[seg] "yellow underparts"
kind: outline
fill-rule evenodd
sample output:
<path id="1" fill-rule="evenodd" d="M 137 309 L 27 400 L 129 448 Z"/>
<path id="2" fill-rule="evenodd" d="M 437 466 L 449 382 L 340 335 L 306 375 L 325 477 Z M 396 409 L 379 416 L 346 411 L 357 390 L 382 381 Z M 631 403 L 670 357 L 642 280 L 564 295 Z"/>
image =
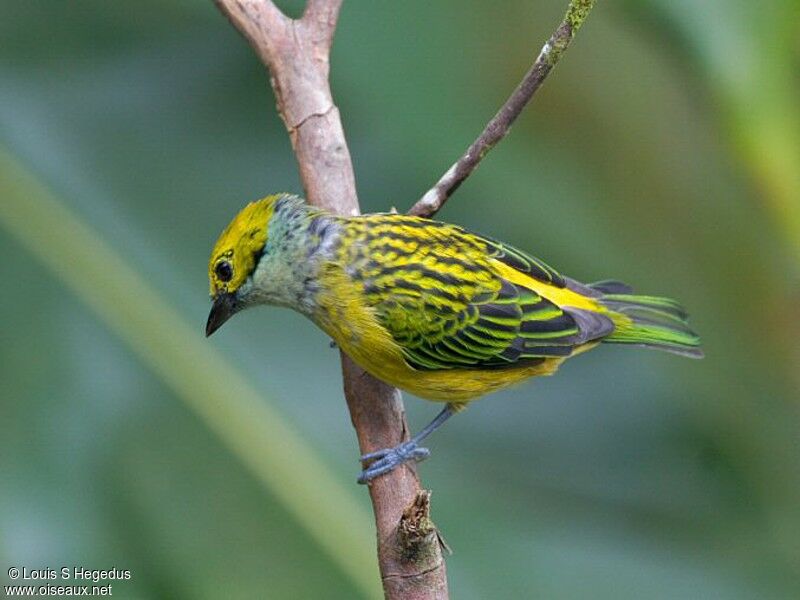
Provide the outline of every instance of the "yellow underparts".
<path id="1" fill-rule="evenodd" d="M 562 357 L 547 358 L 539 363 L 492 369 L 456 369 L 423 371 L 412 368 L 405 361 L 402 350 L 376 318 L 374 312 L 364 303 L 362 290 L 335 266 L 330 266 L 324 275 L 325 288 L 338 291 L 334 296 L 321 292 L 318 300 L 320 311 L 316 317 L 319 326 L 334 339 L 341 349 L 370 374 L 399 388 L 429 400 L 461 404 L 491 392 L 499 390 L 533 377 L 553 374 L 566 358 Z M 498 262 L 497 267 L 499 274 L 516 284 L 526 286 L 559 305 L 607 312 L 594 301 L 570 290 L 542 283 Z M 574 355 L 594 347 L 599 342 L 591 342 L 575 349 Z"/>

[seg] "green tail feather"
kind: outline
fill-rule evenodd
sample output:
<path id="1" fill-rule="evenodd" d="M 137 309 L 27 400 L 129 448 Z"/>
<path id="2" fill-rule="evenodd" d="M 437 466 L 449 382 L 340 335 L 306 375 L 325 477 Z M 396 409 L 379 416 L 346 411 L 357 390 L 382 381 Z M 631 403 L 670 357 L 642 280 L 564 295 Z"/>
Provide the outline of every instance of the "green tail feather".
<path id="1" fill-rule="evenodd" d="M 687 320 L 688 315 L 683 307 L 675 301 L 667 298 L 620 293 L 604 294 L 599 299 L 611 312 L 610 316 L 616 327 L 615 331 L 603 340 L 603 342 L 640 345 L 695 358 L 703 358 L 703 352 L 700 347 L 700 338 L 689 326 Z M 608 283 L 601 281 L 601 286 Z"/>

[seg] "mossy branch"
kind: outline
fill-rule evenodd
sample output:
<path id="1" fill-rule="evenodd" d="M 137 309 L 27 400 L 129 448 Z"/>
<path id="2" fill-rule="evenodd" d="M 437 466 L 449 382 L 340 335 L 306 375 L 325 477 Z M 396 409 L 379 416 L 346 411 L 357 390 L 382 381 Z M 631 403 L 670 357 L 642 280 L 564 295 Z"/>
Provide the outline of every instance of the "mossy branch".
<path id="1" fill-rule="evenodd" d="M 409 214 L 426 217 L 432 217 L 475 169 L 488 152 L 508 134 L 511 126 L 558 62 L 595 4 L 595 0 L 571 0 L 564 18 L 543 47 L 532 66 L 512 94 L 486 126 L 482 132 L 459 159 L 448 169 L 435 185 L 422 196 L 409 210 Z"/>

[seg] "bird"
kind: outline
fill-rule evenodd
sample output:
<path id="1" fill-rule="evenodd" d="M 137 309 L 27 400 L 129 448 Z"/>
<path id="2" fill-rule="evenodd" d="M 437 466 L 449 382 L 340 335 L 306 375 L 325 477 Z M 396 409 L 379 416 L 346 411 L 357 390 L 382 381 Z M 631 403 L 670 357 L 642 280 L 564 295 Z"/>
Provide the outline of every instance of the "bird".
<path id="1" fill-rule="evenodd" d="M 613 279 L 586 284 L 563 275 L 541 260 L 510 245 L 453 224 L 391 212 L 342 217 L 314 206 L 294 194 L 273 194 L 245 206 L 222 232 L 212 250 L 208 268 L 212 305 L 205 328 L 208 337 L 236 313 L 259 304 L 288 307 L 309 318 L 369 374 L 421 398 L 446 403 L 440 413 L 414 437 L 399 445 L 363 455 L 359 483 L 367 483 L 404 463 L 422 461 L 430 452 L 420 444 L 435 430 L 474 399 L 533 377 L 553 374 L 566 359 L 606 343 L 647 347 L 695 358 L 703 357 L 699 336 L 689 327 L 685 308 L 670 298 L 637 294 L 627 285 Z"/>

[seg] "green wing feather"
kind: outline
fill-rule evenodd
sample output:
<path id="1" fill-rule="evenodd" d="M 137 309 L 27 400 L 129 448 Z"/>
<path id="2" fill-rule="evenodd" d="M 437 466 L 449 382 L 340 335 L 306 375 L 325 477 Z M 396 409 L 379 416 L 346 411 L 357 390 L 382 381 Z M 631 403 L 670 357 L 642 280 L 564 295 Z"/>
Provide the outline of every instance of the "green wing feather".
<path id="1" fill-rule="evenodd" d="M 608 333 L 614 327 L 609 320 L 572 309 L 563 309 L 529 289 L 504 280 L 492 266 L 491 259 L 499 260 L 533 277 L 560 287 L 565 285 L 564 278 L 544 263 L 504 244 L 468 232 L 456 226 L 399 215 L 371 215 L 347 221 L 347 262 L 352 277 L 362 283 L 368 304 L 373 307 L 381 323 L 402 348 L 410 365 L 419 369 L 498 368 L 572 354 L 574 347 Z"/>
<path id="2" fill-rule="evenodd" d="M 501 261 L 515 269 L 539 280 L 562 288 L 566 286 L 565 278 L 554 269 L 542 261 L 501 242 L 485 236 L 477 236 L 486 244 L 489 255 Z"/>

